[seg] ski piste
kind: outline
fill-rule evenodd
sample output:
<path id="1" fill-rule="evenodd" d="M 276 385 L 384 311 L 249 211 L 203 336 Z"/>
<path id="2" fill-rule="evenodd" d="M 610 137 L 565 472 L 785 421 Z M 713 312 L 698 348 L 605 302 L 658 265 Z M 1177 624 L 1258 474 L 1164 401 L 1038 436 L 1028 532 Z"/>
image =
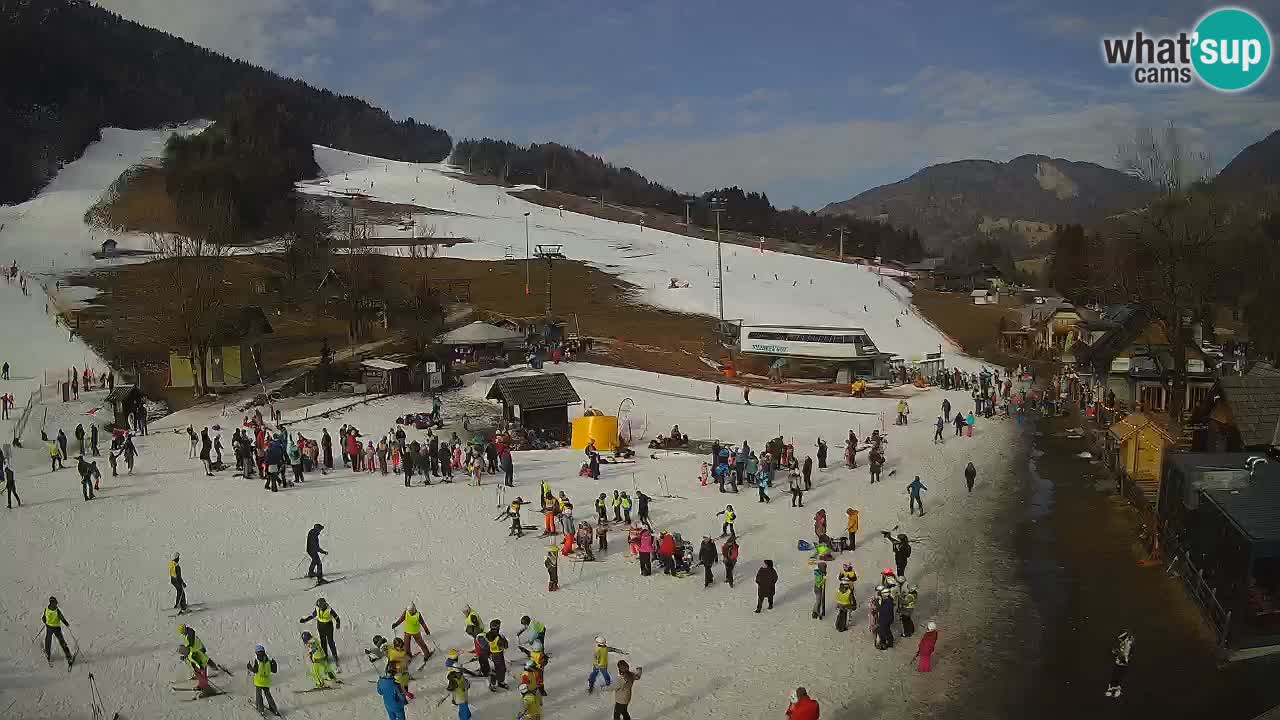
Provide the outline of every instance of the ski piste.
<path id="1" fill-rule="evenodd" d="M 253 697 L 251 697 L 246 699 L 246 704 L 260 714 L 263 718 L 274 717 L 283 717 L 284 715 L 283 711 L 278 710 L 273 713 L 268 708 L 258 708 Z"/>

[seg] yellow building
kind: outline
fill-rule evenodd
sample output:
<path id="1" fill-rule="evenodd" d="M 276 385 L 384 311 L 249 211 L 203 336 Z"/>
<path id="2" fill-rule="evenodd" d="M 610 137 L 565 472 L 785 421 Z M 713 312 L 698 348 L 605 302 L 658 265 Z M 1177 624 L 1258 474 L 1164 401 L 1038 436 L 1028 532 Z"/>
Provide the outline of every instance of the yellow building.
<path id="1" fill-rule="evenodd" d="M 268 371 L 263 365 L 261 339 L 274 332 L 260 307 L 252 306 L 245 308 L 220 327 L 214 344 L 207 348 L 204 360 L 206 385 L 211 388 L 239 387 L 258 382 Z M 174 348 L 169 351 L 169 387 L 192 388 L 200 365 L 192 359 L 190 349 Z"/>
<path id="2" fill-rule="evenodd" d="M 1116 470 L 1122 473 L 1144 495 L 1146 500 L 1154 507 L 1157 499 L 1165 449 L 1174 445 L 1176 440 L 1172 433 L 1160 423 L 1142 413 L 1133 413 L 1114 423 L 1109 429 L 1109 444 L 1116 462 Z"/>

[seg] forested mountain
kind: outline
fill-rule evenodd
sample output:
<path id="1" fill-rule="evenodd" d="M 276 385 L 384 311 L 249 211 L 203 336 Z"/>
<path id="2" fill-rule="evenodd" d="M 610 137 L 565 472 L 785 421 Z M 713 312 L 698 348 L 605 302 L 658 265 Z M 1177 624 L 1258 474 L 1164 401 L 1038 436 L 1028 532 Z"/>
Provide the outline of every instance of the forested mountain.
<path id="1" fill-rule="evenodd" d="M 735 186 L 692 197 L 647 179 L 629 167 L 617 167 L 594 155 L 555 143 L 522 145 L 486 138 L 459 140 L 452 156 L 452 162 L 470 172 L 495 176 L 506 183 L 546 184 L 549 189 L 585 196 L 603 196 L 607 202 L 651 208 L 684 217 L 688 198 L 691 222 L 706 227 L 716 223 L 710 200 L 717 197 L 725 202 L 720 221 L 723 229 L 774 237 L 833 251 L 839 244 L 839 229 L 844 228 L 847 255 L 877 256 L 911 262 L 924 256 L 918 232 L 878 221 L 847 216 L 827 216 L 794 208 L 785 210 L 774 207 L 764 193 L 746 192 Z"/>
<path id="2" fill-rule="evenodd" d="M 426 162 L 442 160 L 451 151 L 451 139 L 446 131 L 408 119 L 396 122 L 385 112 L 356 97 L 338 95 L 213 52 L 163 32 L 139 25 L 82 0 L 0 0 L 0 159 L 0 203 L 26 200 L 53 176 L 61 165 L 79 156 L 103 127 L 146 128 L 221 116 L 230 101 L 245 94 L 272 98 L 287 110 L 309 141 L 390 159 Z"/>
<path id="3" fill-rule="evenodd" d="M 968 160 L 930 166 L 901 181 L 877 187 L 842 202 L 829 204 L 819 212 L 826 214 L 850 214 L 866 218 L 879 218 L 917 228 L 925 237 L 926 244 L 940 249 L 999 230 L 1024 229 L 1026 225 L 1044 226 L 1047 233 L 1056 224 L 1093 224 L 1114 213 L 1145 205 L 1155 191 L 1146 183 L 1119 171 L 1091 163 L 1077 162 L 1038 155 L 1024 155 L 1003 163 L 984 160 Z"/>
<path id="4" fill-rule="evenodd" d="M 1264 139 L 1247 147 L 1228 163 L 1213 181 L 1220 189 L 1230 192 L 1253 192 L 1280 185 L 1280 131 L 1275 131 Z"/>

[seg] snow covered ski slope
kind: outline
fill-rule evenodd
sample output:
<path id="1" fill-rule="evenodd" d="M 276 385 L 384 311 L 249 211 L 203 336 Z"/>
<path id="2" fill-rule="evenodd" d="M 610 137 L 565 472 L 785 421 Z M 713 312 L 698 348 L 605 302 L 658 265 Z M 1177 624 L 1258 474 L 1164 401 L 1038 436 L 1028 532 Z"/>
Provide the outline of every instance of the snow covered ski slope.
<path id="1" fill-rule="evenodd" d="M 525 216 L 528 212 L 530 247 L 543 243 L 561 244 L 567 258 L 584 261 L 642 288 L 644 302 L 672 310 L 716 316 L 716 243 L 592 217 L 545 207 L 512 196 L 507 188 L 466 183 L 450 165 L 397 162 L 316 146 L 315 155 L 325 177 L 299 186 L 303 192 L 326 195 L 359 192 L 381 201 L 414 204 L 442 213 L 415 216 L 416 227 L 433 226 L 437 237 L 468 237 L 476 242 L 447 249 L 448 256 L 482 260 L 525 257 Z M 861 266 L 727 244 L 723 246 L 725 317 L 752 323 L 854 327 L 864 327 L 881 350 L 910 358 L 943 349 L 950 366 L 977 367 L 957 347 L 911 310 L 908 289 Z M 408 236 L 408 232 L 385 226 L 376 233 L 384 237 Z M 689 282 L 689 288 L 669 289 L 671 278 Z"/>

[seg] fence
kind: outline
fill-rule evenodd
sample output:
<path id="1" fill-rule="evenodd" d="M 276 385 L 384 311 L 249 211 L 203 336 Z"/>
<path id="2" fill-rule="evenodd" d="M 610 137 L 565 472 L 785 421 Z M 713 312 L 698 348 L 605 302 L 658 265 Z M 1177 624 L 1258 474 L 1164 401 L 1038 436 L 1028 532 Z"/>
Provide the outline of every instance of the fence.
<path id="1" fill-rule="evenodd" d="M 27 425 L 36 408 L 40 406 L 43 395 L 43 388 L 39 388 L 32 392 L 22 412 L 13 427 L 13 439 L 16 445 L 21 446 L 21 439 L 25 436 Z"/>
<path id="2" fill-rule="evenodd" d="M 1205 581 L 1203 571 L 1192 562 L 1184 548 L 1179 545 L 1173 545 L 1178 555 L 1170 564 L 1171 569 L 1176 567 L 1191 595 L 1202 608 L 1211 625 L 1217 634 L 1219 643 L 1225 647 L 1230 637 L 1232 612 L 1225 609 L 1216 596 L 1216 590 Z"/>

